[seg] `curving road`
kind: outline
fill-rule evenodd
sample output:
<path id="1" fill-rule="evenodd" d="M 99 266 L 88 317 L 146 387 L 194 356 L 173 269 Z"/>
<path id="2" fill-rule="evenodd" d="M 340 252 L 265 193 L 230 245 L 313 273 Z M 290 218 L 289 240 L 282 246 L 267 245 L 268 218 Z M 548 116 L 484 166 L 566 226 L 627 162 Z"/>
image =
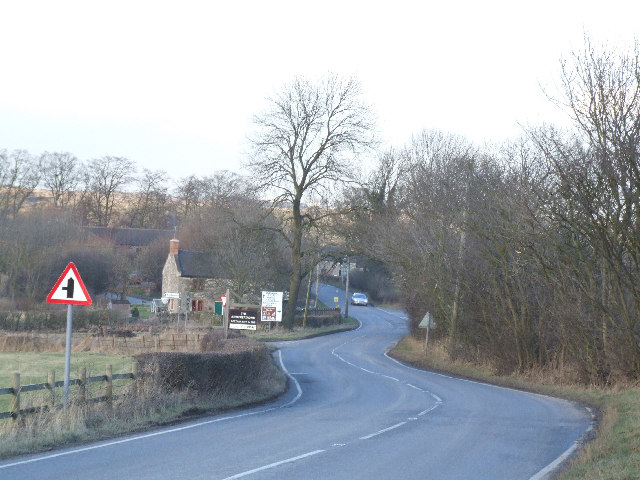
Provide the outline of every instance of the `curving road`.
<path id="1" fill-rule="evenodd" d="M 385 356 L 385 352 L 407 332 L 405 314 L 371 307 L 350 307 L 350 314 L 363 322 L 358 330 L 308 340 L 282 343 L 276 357 L 291 377 L 291 389 L 274 404 L 198 420 L 178 426 L 68 450 L 0 462 L 0 478 L 23 479 L 102 479 L 125 478 L 148 479 L 421 479 L 542 479 L 575 448 L 581 438 L 591 427 L 591 413 L 584 408 L 565 401 L 412 369 Z M 325 300 L 344 295 L 332 287 L 322 287 L 320 297 Z"/>

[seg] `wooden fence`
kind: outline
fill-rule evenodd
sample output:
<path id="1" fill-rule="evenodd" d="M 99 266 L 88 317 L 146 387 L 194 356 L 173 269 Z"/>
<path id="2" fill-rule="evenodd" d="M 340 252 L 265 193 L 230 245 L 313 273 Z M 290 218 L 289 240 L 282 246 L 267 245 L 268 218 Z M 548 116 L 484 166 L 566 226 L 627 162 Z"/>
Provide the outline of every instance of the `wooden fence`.
<path id="1" fill-rule="evenodd" d="M 51 370 L 48 375 L 48 381 L 44 383 L 22 385 L 20 379 L 20 373 L 14 373 L 12 387 L 0 388 L 0 395 L 12 395 L 11 410 L 6 412 L 0 412 L 0 419 L 12 418 L 16 420 L 22 415 L 36 413 L 45 410 L 49 410 L 61 406 L 57 400 L 56 388 L 64 387 L 64 381 L 55 381 L 55 371 Z M 80 378 L 70 380 L 70 386 L 75 385 L 79 386 L 78 395 L 78 403 L 93 403 L 106 402 L 110 405 L 115 397 L 113 391 L 113 380 L 136 380 L 140 377 L 138 371 L 138 363 L 134 361 L 132 373 L 125 373 L 113 374 L 111 365 L 106 366 L 106 373 L 102 375 L 87 377 L 86 367 L 80 369 Z M 49 404 L 23 409 L 21 407 L 21 394 L 41 390 L 49 390 Z M 88 397 L 88 388 L 91 383 L 105 382 L 105 395 L 98 397 Z"/>

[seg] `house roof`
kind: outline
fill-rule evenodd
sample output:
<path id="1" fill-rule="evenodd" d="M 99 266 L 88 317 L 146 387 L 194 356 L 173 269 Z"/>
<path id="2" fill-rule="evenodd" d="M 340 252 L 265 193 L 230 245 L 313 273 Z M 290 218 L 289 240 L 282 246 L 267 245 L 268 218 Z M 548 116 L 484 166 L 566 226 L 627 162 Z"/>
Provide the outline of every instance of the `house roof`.
<path id="1" fill-rule="evenodd" d="M 141 247 L 146 246 L 158 239 L 169 239 L 174 235 L 174 230 L 146 229 L 120 228 L 103 227 L 85 227 L 85 231 L 96 236 L 113 241 L 116 245 Z"/>
<path id="2" fill-rule="evenodd" d="M 223 269 L 212 253 L 208 252 L 201 252 L 185 250 L 180 249 L 176 257 L 177 266 L 183 277 L 202 278 L 224 278 L 227 276 L 223 274 Z"/>

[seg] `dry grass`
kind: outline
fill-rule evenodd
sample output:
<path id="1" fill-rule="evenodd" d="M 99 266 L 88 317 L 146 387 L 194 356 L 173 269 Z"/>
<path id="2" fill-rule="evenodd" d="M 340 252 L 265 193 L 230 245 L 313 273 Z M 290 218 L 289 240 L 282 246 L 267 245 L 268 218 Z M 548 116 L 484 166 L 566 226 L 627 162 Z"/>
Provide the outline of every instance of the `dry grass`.
<path id="1" fill-rule="evenodd" d="M 143 430 L 197 416 L 267 401 L 283 393 L 286 387 L 286 377 L 274 363 L 261 367 L 260 378 L 249 385 L 239 385 L 235 382 L 226 382 L 214 390 L 201 393 L 188 389 L 177 391 L 159 383 L 150 375 L 135 384 L 124 381 L 118 388 L 113 385 L 118 395 L 110 408 L 106 403 L 83 405 L 73 399 L 77 389 L 71 388 L 72 402 L 68 410 L 58 409 L 23 416 L 17 421 L 0 419 L 0 458 L 46 450 Z M 255 343 L 245 338 L 227 340 L 209 337 L 207 349 L 214 348 L 229 351 L 236 351 L 248 348 L 255 348 Z M 61 354 L 30 353 L 26 354 L 4 353 L 11 356 L 31 355 L 31 366 L 27 367 L 24 358 L 18 362 L 23 370 L 35 369 L 43 355 L 56 356 Z M 22 408 L 46 404 L 46 392 L 33 392 L 42 396 L 21 396 Z M 125 370 L 130 371 L 130 357 L 119 355 L 127 364 Z M 73 354 L 72 359 L 83 355 L 93 357 L 97 354 Z M 94 397 L 103 393 L 94 391 Z M 122 371 L 114 367 L 114 373 Z"/>

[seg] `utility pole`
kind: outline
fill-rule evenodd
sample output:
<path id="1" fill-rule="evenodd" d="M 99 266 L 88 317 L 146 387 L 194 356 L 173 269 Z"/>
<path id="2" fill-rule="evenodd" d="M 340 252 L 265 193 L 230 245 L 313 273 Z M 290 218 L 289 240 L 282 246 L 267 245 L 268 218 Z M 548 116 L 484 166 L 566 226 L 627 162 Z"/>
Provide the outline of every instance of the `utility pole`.
<path id="1" fill-rule="evenodd" d="M 346 272 L 345 293 L 345 318 L 349 317 L 348 316 L 349 298 L 349 279 L 350 263 L 349 256 L 347 256 L 346 259 Z"/>

